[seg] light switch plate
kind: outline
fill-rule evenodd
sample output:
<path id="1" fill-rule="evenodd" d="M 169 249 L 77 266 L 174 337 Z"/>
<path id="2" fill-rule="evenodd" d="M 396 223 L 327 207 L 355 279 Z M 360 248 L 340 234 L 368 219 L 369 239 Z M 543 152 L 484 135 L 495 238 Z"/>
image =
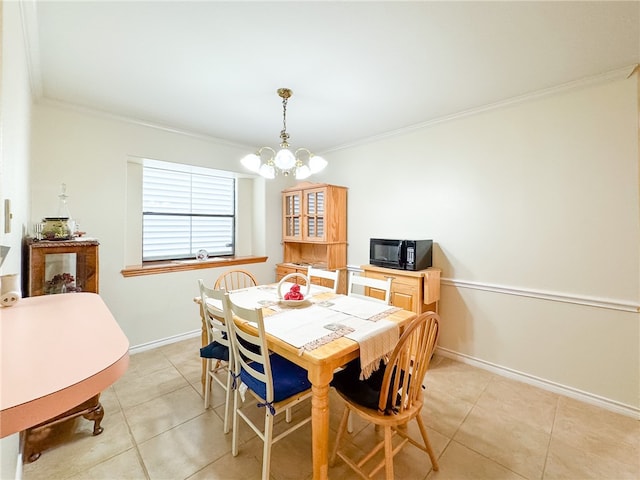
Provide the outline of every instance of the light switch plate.
<path id="1" fill-rule="evenodd" d="M 4 233 L 10 233 L 11 231 L 11 221 L 12 217 L 11 208 L 11 200 L 9 199 L 5 199 L 4 202 Z"/>

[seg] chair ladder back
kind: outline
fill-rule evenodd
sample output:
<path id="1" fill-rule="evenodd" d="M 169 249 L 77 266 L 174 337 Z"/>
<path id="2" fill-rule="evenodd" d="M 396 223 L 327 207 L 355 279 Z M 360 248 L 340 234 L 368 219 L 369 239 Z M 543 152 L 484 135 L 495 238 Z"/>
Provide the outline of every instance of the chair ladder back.
<path id="1" fill-rule="evenodd" d="M 223 295 L 219 290 L 212 289 L 205 286 L 203 280 L 198 280 L 200 292 L 200 305 L 206 325 L 208 343 L 215 341 L 230 348 L 228 336 L 228 329 L 224 321 L 224 313 L 222 309 L 218 309 L 212 302 L 207 302 L 208 298 L 220 302 L 221 308 Z"/>
<path id="2" fill-rule="evenodd" d="M 221 274 L 217 279 L 214 285 L 214 289 L 222 289 L 229 291 L 257 286 L 257 281 L 252 273 L 246 270 L 240 269 L 234 269 Z"/>
<path id="3" fill-rule="evenodd" d="M 254 309 L 248 309 L 234 303 L 227 294 L 227 300 L 230 312 L 232 316 L 231 321 L 233 325 L 231 334 L 232 340 L 232 347 L 235 353 L 236 365 L 236 371 L 240 372 L 241 368 L 253 377 L 264 383 L 266 387 L 266 402 L 272 402 L 274 397 L 272 375 L 262 311 L 260 308 Z M 256 329 L 256 333 L 243 329 L 242 323 L 250 323 Z M 263 372 L 256 370 L 256 364 L 262 365 Z"/>
<path id="4" fill-rule="evenodd" d="M 385 411 L 389 402 L 389 395 L 393 395 L 391 405 L 400 412 L 412 408 L 415 403 L 422 400 L 422 385 L 431 357 L 436 345 L 439 332 L 439 323 L 437 314 L 433 312 L 426 312 L 412 321 L 402 334 L 387 363 L 382 383 L 378 407 L 380 411 Z M 400 403 L 396 402 L 399 397 Z"/>
<path id="5" fill-rule="evenodd" d="M 332 289 L 334 293 L 337 293 L 338 285 L 338 279 L 339 273 L 336 269 L 336 271 L 325 270 L 308 266 L 307 277 L 311 283 L 312 278 L 322 278 L 333 282 Z"/>
<path id="6" fill-rule="evenodd" d="M 347 296 L 349 295 L 381 301 L 387 304 L 390 304 L 391 296 L 391 290 L 392 278 L 388 277 L 384 280 L 375 278 L 367 277 L 363 275 L 358 275 L 353 272 L 350 272 L 348 282 Z M 369 294 L 371 289 L 377 290 L 384 293 L 384 299 L 382 299 L 366 294 L 369 289 Z M 354 292 L 354 286 L 360 286 L 365 288 L 365 293 L 362 294 Z"/>

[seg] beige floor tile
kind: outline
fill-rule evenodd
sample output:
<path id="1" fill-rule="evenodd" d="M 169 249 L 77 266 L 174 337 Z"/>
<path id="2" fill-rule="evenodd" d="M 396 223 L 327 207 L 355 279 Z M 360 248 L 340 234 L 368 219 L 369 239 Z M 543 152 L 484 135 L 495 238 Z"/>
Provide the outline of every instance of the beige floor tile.
<path id="1" fill-rule="evenodd" d="M 463 363 L 457 362 L 447 358 L 443 358 L 436 363 L 431 364 L 424 381 L 427 389 L 436 392 L 443 392 L 462 400 L 474 404 L 490 382 L 495 376 L 494 374 Z"/>
<path id="2" fill-rule="evenodd" d="M 69 480 L 142 480 L 146 478 L 144 470 L 135 448 L 130 449 L 95 466 L 85 471 L 73 476 L 69 477 Z"/>
<path id="3" fill-rule="evenodd" d="M 422 411 L 422 416 L 424 421 L 427 426 L 450 438 L 451 439 L 473 407 L 473 404 L 443 391 L 435 391 L 428 387 L 425 394 L 425 402 Z"/>
<path id="4" fill-rule="evenodd" d="M 553 438 L 550 445 L 543 480 L 572 480 L 576 479 L 585 480 L 589 479 L 598 480 L 637 480 L 640 476 L 640 456 L 637 451 L 634 458 L 629 458 L 627 462 L 621 462 L 617 460 L 608 451 L 608 445 L 602 445 L 602 449 L 588 451 L 568 444 L 560 440 Z"/>
<path id="5" fill-rule="evenodd" d="M 114 390 L 123 408 L 131 407 L 145 402 L 149 400 L 171 392 L 188 385 L 188 383 L 184 378 L 172 365 L 145 375 L 140 375 L 134 372 L 128 372 L 113 385 Z"/>
<path id="6" fill-rule="evenodd" d="M 204 412 L 203 400 L 198 393 L 190 385 L 132 407 L 125 408 L 125 413 L 132 433 L 136 442 L 141 443 L 188 420 L 196 417 Z"/>
<path id="7" fill-rule="evenodd" d="M 69 435 L 63 436 L 64 442 L 45 451 L 37 461 L 24 465 L 24 478 L 29 480 L 44 479 L 63 479 L 80 473 L 132 448 L 134 444 L 125 421 L 123 413 L 119 411 L 112 414 L 106 413 L 102 423 L 104 430 L 101 435 L 92 436 L 93 423 L 80 418 L 70 423 Z"/>
<path id="8" fill-rule="evenodd" d="M 199 355 L 201 346 L 201 340 L 199 336 L 193 338 L 167 345 L 160 348 L 160 350 L 165 357 L 174 365 L 187 362 L 197 362 L 201 359 Z"/>
<path id="9" fill-rule="evenodd" d="M 487 410 L 492 410 L 501 414 L 510 416 L 533 427 L 542 428 L 546 433 L 551 433 L 559 396 L 551 392 L 545 391 L 527 384 L 509 379 L 495 376 L 477 400 L 476 405 Z"/>
<path id="10" fill-rule="evenodd" d="M 231 451 L 231 436 L 217 435 L 213 432 L 222 432 L 222 424 L 219 418 L 209 410 L 201 415 L 188 421 L 145 442 L 139 444 L 139 450 L 151 480 L 160 479 L 174 480 L 187 478 Z"/>
<path id="11" fill-rule="evenodd" d="M 175 367 L 185 378 L 188 382 L 198 387 L 198 391 L 202 390 L 201 389 L 201 376 L 202 368 L 199 356 L 197 360 L 189 360 L 182 362 L 176 363 Z"/>
<path id="12" fill-rule="evenodd" d="M 271 456 L 271 472 L 273 476 L 279 480 L 297 480 L 311 476 L 313 465 L 312 461 L 311 432 L 311 425 L 308 423 L 291 433 L 272 445 Z M 262 448 L 261 441 L 257 448 Z M 262 460 L 261 454 L 257 459 Z"/>
<path id="13" fill-rule="evenodd" d="M 607 458 L 615 462 L 628 465 L 632 468 L 638 470 L 640 461 L 640 421 L 632 418 L 604 410 L 594 406 L 565 397 L 561 396 L 552 435 L 554 439 L 590 454 Z"/>
<path id="14" fill-rule="evenodd" d="M 476 406 L 472 410 L 452 439 L 457 442 L 495 461 L 510 470 L 532 480 L 541 478 L 543 471 L 545 457 L 551 436 L 542 429 L 536 428 L 492 410 L 486 410 Z"/>
<path id="15" fill-rule="evenodd" d="M 229 453 L 216 461 L 208 465 L 193 475 L 187 478 L 187 480 L 251 480 L 260 478 L 262 465 L 258 459 L 238 456 L 234 457 Z"/>
<path id="16" fill-rule="evenodd" d="M 525 478 L 484 456 L 454 441 L 452 441 L 439 459 L 439 472 L 432 471 L 428 476 L 426 480 L 525 480 Z"/>
<path id="17" fill-rule="evenodd" d="M 125 376 L 132 374 L 138 376 L 142 376 L 171 366 L 171 363 L 162 352 L 161 348 L 158 348 L 130 355 L 129 362 L 129 366 Z"/>

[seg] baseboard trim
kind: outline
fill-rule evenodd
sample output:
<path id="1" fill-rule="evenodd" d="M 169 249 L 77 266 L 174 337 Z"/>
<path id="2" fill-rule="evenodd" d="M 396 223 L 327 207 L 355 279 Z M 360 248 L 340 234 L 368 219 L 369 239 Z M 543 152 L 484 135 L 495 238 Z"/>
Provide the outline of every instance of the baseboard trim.
<path id="1" fill-rule="evenodd" d="M 143 352 L 174 343 L 192 338 L 201 336 L 201 329 L 191 331 L 181 334 L 138 345 L 129 348 L 129 353 L 130 355 Z"/>
<path id="2" fill-rule="evenodd" d="M 439 346 L 436 350 L 437 354 L 496 374 L 500 376 L 512 379 L 549 391 L 597 406 L 607 410 L 640 420 L 640 408 L 629 405 L 564 385 L 553 382 L 505 367 L 473 357 L 468 355 L 459 353 Z"/>

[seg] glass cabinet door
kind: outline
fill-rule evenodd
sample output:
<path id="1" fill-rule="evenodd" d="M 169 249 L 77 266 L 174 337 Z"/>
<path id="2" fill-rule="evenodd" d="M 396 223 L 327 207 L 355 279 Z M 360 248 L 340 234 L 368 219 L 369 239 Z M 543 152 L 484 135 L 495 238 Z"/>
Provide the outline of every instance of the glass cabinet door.
<path id="1" fill-rule="evenodd" d="M 305 191 L 305 236 L 311 240 L 324 240 L 325 236 L 325 189 L 318 189 L 314 190 Z"/>
<path id="2" fill-rule="evenodd" d="M 53 294 L 83 291 L 82 284 L 86 276 L 82 272 L 78 272 L 78 265 L 77 253 L 66 253 L 46 254 L 44 258 L 44 271 L 43 286 L 44 294 Z"/>
<path id="3" fill-rule="evenodd" d="M 283 237 L 287 239 L 301 239 L 302 234 L 301 229 L 301 192 L 291 192 L 283 196 Z"/>

